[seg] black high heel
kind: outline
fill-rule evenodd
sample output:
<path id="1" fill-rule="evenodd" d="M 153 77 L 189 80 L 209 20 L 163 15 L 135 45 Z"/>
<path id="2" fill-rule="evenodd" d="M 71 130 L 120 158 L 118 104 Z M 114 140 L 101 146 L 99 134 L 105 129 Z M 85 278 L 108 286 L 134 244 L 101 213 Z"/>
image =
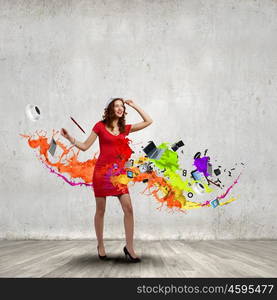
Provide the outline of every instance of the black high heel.
<path id="1" fill-rule="evenodd" d="M 123 251 L 124 251 L 126 260 L 129 258 L 131 262 L 135 263 L 140 262 L 141 262 L 141 259 L 137 257 L 135 258 L 131 256 L 126 247 L 127 246 L 124 246 Z"/>
<path id="2" fill-rule="evenodd" d="M 104 260 L 108 259 L 107 258 L 107 256 L 106 255 L 102 256 L 99 254 L 99 246 L 97 246 L 98 255 L 99 259 Z"/>

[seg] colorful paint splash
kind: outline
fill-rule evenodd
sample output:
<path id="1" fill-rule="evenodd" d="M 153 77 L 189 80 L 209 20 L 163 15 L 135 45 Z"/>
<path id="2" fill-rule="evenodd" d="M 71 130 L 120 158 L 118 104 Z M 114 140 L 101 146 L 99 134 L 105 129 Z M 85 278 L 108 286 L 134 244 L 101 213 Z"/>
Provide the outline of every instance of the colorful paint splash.
<path id="1" fill-rule="evenodd" d="M 86 184 L 92 185 L 92 176 L 97 159 L 95 154 L 93 158 L 88 160 L 84 162 L 79 161 L 78 158 L 80 151 L 79 149 L 76 154 L 72 146 L 67 146 L 58 140 L 56 140 L 57 146 L 62 149 L 62 153 L 59 157 L 57 162 L 54 163 L 50 161 L 49 157 L 48 152 L 50 145 L 46 136 L 46 132 L 44 135 L 37 131 L 36 131 L 35 135 L 38 137 L 36 138 L 30 135 L 19 134 L 24 138 L 28 139 L 28 145 L 32 148 L 38 150 L 40 159 L 44 164 L 49 167 L 49 170 L 55 174 L 60 175 L 63 173 L 67 173 L 71 178 L 67 180 L 65 176 L 60 176 L 65 181 L 73 186 L 76 185 L 72 179 L 77 178 L 82 180 Z M 58 132 L 53 131 L 51 138 L 55 136 Z M 64 159 L 66 161 L 61 161 Z"/>
<path id="2" fill-rule="evenodd" d="M 219 178 L 215 183 L 209 178 L 210 174 L 207 168 L 210 157 L 207 156 L 195 158 L 193 165 L 206 177 L 207 181 L 195 180 L 191 177 L 185 178 L 177 173 L 182 170 L 179 160 L 177 152 L 170 149 L 170 144 L 165 142 L 159 145 L 157 148 L 164 149 L 164 153 L 159 160 L 151 159 L 146 156 L 142 156 L 132 159 L 132 166 L 125 167 L 132 154 L 132 150 L 128 145 L 130 141 L 127 137 L 116 145 L 118 155 L 118 159 L 112 168 L 109 164 L 103 168 L 103 174 L 108 170 L 112 184 L 119 189 L 124 189 L 124 185 L 139 182 L 145 183 L 145 189 L 140 193 L 151 196 L 161 205 L 156 209 L 161 209 L 164 205 L 169 209 L 184 212 L 191 209 L 206 207 L 211 207 L 211 201 L 217 200 L 218 206 L 222 206 L 231 203 L 237 199 L 232 197 L 222 202 L 218 201 L 224 199 L 238 181 L 240 174 L 224 193 L 211 197 L 211 200 L 201 201 L 198 200 L 192 201 L 190 197 L 196 198 L 197 194 L 208 194 L 214 192 L 214 190 L 209 183 L 212 182 L 216 188 L 222 188 L 218 182 Z M 38 151 L 38 157 L 44 166 L 64 181 L 72 186 L 88 186 L 93 187 L 92 181 L 94 169 L 97 160 L 96 153 L 93 158 L 83 162 L 78 159 L 80 149 L 75 152 L 73 146 L 68 146 L 56 139 L 57 148 L 58 146 L 62 152 L 55 163 L 49 159 L 48 151 L 50 147 L 50 142 L 59 131 L 52 130 L 52 136 L 48 139 L 44 131 L 36 131 L 34 135 L 19 134 L 27 140 L 29 146 Z M 147 165 L 148 169 L 146 172 L 141 170 L 141 165 Z M 197 186 L 200 190 L 194 190 Z M 132 177 L 127 175 L 132 173 Z M 163 175 L 159 175 L 162 171 Z"/>
<path id="3" fill-rule="evenodd" d="M 203 176 L 207 176 L 212 175 L 208 173 L 207 169 L 208 165 L 208 161 L 210 160 L 210 157 L 205 156 L 201 158 L 195 158 L 194 163 L 194 164 L 199 172 L 201 172 L 205 175 Z"/>

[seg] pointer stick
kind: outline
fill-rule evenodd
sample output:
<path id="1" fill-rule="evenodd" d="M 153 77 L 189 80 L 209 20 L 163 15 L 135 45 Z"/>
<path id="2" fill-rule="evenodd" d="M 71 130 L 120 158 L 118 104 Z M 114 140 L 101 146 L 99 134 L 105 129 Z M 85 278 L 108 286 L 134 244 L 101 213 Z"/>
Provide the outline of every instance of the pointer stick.
<path id="1" fill-rule="evenodd" d="M 70 117 L 75 124 L 85 133 L 85 132 L 77 122 L 71 117 Z"/>

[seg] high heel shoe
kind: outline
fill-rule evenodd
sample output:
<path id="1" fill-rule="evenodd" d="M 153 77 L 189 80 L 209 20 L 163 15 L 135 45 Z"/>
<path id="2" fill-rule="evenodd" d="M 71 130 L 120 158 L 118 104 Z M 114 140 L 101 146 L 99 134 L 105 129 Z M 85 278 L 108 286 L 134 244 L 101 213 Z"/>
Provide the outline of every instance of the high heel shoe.
<path id="1" fill-rule="evenodd" d="M 108 259 L 107 258 L 107 256 L 106 255 L 102 256 L 99 254 L 99 246 L 97 246 L 98 255 L 99 259 L 104 260 Z"/>
<path id="2" fill-rule="evenodd" d="M 141 262 L 141 259 L 138 257 L 135 258 L 131 256 L 126 247 L 127 246 L 124 246 L 123 251 L 124 251 L 126 260 L 129 258 L 131 262 L 135 263 L 140 262 Z"/>

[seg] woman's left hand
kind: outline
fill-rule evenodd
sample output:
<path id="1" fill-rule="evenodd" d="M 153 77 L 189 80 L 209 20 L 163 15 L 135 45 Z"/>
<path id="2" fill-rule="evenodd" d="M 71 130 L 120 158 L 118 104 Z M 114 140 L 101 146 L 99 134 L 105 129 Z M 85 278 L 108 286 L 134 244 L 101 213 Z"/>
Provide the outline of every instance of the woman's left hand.
<path id="1" fill-rule="evenodd" d="M 133 107 L 135 104 L 133 100 L 124 100 L 125 103 L 130 106 Z"/>

